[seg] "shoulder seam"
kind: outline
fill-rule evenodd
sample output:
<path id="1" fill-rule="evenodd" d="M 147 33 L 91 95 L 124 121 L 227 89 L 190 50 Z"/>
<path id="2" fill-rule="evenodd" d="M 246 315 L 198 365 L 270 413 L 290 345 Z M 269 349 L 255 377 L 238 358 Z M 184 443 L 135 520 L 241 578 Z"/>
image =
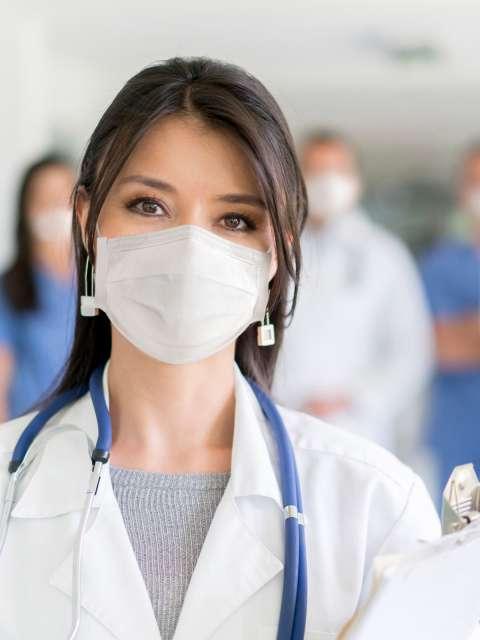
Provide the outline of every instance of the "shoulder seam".
<path id="1" fill-rule="evenodd" d="M 415 473 L 411 485 L 410 485 L 406 499 L 402 509 L 399 515 L 394 522 L 384 537 L 382 541 L 379 545 L 375 556 L 379 555 L 387 540 L 393 533 L 402 520 L 408 508 L 413 491 L 417 483 L 417 477 Z"/>
<path id="2" fill-rule="evenodd" d="M 356 463 L 370 468 L 377 472 L 380 475 L 384 477 L 400 487 L 404 486 L 401 482 L 378 466 L 368 461 L 357 458 L 347 454 L 342 454 L 327 450 L 314 449 L 301 446 L 296 446 L 297 449 L 316 453 L 323 455 L 329 455 L 344 459 L 350 462 Z M 407 469 L 410 476 L 413 476 L 413 484 L 415 481 L 415 476 L 414 472 L 404 465 L 399 460 L 399 464 L 401 464 Z"/>

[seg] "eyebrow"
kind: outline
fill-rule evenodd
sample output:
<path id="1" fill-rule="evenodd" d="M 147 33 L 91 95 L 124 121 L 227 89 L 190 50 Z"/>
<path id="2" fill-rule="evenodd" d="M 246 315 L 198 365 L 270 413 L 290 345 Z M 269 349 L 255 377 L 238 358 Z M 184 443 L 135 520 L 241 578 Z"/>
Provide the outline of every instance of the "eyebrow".
<path id="1" fill-rule="evenodd" d="M 122 178 L 119 182 L 119 184 L 130 183 L 130 182 L 139 183 L 152 188 L 170 193 L 177 193 L 177 190 L 170 184 L 160 179 L 139 175 L 132 175 Z M 244 204 L 266 208 L 265 202 L 261 197 L 249 194 L 237 193 L 239 194 L 226 194 L 216 197 L 217 201 L 235 204 Z"/>

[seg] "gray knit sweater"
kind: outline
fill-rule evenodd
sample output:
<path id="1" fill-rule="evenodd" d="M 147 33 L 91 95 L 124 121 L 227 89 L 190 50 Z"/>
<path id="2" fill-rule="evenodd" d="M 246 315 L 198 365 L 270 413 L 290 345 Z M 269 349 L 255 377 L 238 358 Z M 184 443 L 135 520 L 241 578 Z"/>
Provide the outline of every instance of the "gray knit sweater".
<path id="1" fill-rule="evenodd" d="M 171 640 L 173 636 L 188 585 L 208 530 L 229 478 L 228 473 L 168 474 L 121 468 L 109 465 L 114 493 L 122 513 L 126 528 L 150 597 L 162 640 Z"/>

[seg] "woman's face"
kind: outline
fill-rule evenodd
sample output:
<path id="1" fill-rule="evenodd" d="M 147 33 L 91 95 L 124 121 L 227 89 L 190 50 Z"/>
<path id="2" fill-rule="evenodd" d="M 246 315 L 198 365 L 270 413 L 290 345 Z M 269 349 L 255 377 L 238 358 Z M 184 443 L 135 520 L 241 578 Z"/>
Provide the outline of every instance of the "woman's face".
<path id="1" fill-rule="evenodd" d="M 192 117 L 169 116 L 150 129 L 137 146 L 117 177 L 102 207 L 98 221 L 100 235 L 110 237 L 140 234 L 168 229 L 185 224 L 196 225 L 234 242 L 263 251 L 273 248 L 273 235 L 267 212 L 261 198 L 254 174 L 238 142 L 230 134 L 209 128 Z M 272 265 L 272 276 L 276 268 Z"/>

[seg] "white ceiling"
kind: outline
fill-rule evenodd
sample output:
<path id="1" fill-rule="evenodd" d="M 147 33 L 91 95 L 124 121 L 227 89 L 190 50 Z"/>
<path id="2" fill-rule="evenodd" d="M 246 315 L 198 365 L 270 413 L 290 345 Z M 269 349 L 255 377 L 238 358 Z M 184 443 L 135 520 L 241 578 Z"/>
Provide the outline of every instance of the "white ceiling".
<path id="1" fill-rule="evenodd" d="M 323 0 L 256 0 L 153 1 L 87 0 L 75 4 L 61 0 L 17 0 L 16 9 L 25 24 L 42 26 L 52 71 L 52 116 L 58 137 L 68 132 L 79 149 L 105 106 L 128 77 L 149 63 L 175 55 L 207 55 L 238 63 L 262 79 L 277 97 L 297 135 L 320 123 L 345 129 L 354 136 L 376 173 L 386 168 L 415 174 L 420 166 L 425 174 L 447 176 L 453 155 L 464 142 L 480 132 L 480 0 L 356 0 L 352 2 Z M 409 59 L 409 55 L 427 50 L 435 54 L 429 59 Z"/>
<path id="2" fill-rule="evenodd" d="M 0 172 L 4 179 L 0 188 L 0 211 L 5 212 L 0 221 L 0 267 L 11 249 L 12 209 L 17 177 L 27 161 L 59 141 L 79 156 L 99 116 L 128 77 L 147 64 L 176 55 L 207 55 L 239 64 L 264 81 L 282 105 L 295 135 L 300 136 L 307 128 L 320 125 L 335 126 L 351 134 L 363 154 L 367 174 L 379 185 L 418 177 L 448 180 L 461 145 L 480 134 L 480 0 L 250 0 L 84 0 L 75 3 L 62 0 L 0 0 L 0 70 L 3 80 L 0 107 Z"/>
<path id="3" fill-rule="evenodd" d="M 113 71 L 130 73 L 140 65 L 174 55 L 208 55 L 227 59 L 242 64 L 262 77 L 301 88 L 313 82 L 337 86 L 359 86 L 395 83 L 401 86 L 449 86 L 478 81 L 480 6 L 479 0 L 356 1 L 302 0 L 238 1 L 214 0 L 165 2 L 153 1 L 86 0 L 75 4 L 61 0 L 38 1 L 19 0 L 16 5 L 25 18 L 42 20 L 48 27 L 48 37 L 52 52 L 58 55 L 76 55 L 97 65 L 105 64 Z M 386 52 L 399 47 L 410 47 L 429 44 L 438 50 L 439 57 L 436 63 L 401 65 L 392 61 Z"/>

